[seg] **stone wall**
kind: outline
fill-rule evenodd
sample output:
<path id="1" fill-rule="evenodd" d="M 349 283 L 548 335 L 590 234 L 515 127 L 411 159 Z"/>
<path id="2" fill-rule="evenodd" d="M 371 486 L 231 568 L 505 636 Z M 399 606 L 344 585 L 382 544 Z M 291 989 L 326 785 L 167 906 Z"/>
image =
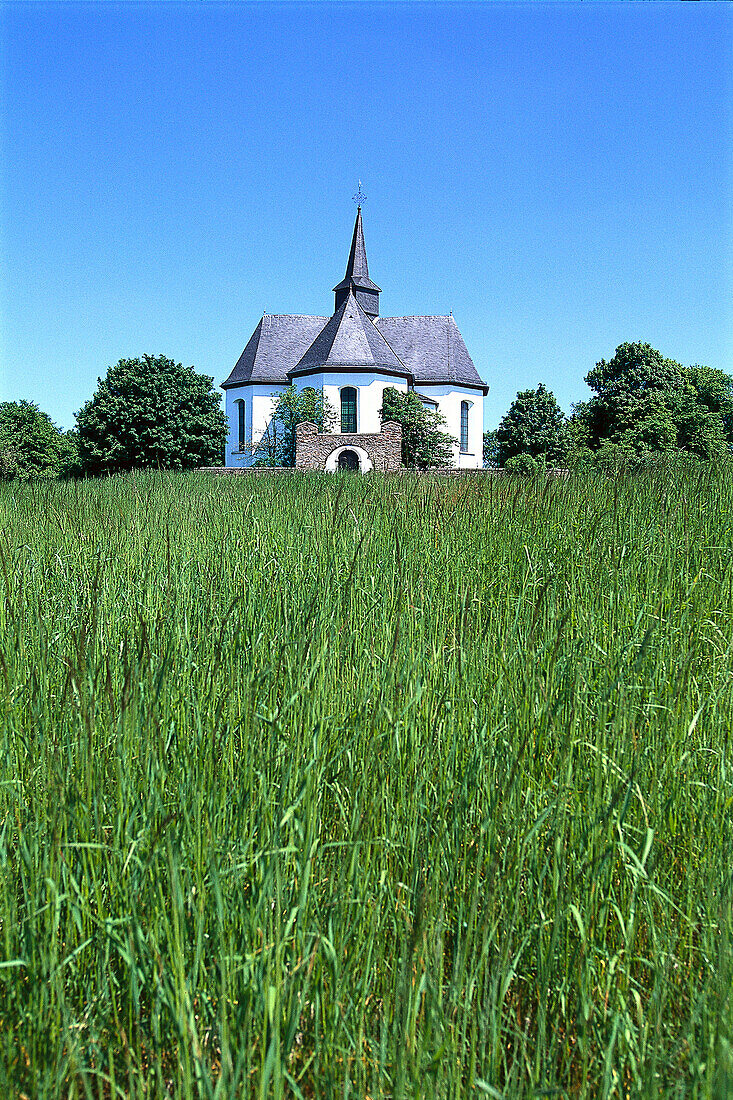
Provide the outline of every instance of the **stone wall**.
<path id="1" fill-rule="evenodd" d="M 307 422 L 299 424 L 296 429 L 296 468 L 300 470 L 325 470 L 328 457 L 335 451 L 352 448 L 366 453 L 371 461 L 373 469 L 377 471 L 393 471 L 401 468 L 401 454 L 402 432 L 401 424 L 389 421 L 384 423 L 380 433 L 321 433 L 315 424 Z"/>
<path id="2" fill-rule="evenodd" d="M 506 470 L 494 468 L 435 468 L 427 470 L 408 469 L 400 467 L 391 469 L 389 472 L 413 476 L 444 476 L 465 479 L 484 477 L 495 478 L 514 478 L 519 482 L 527 480 L 519 475 L 508 474 Z M 230 467 L 200 467 L 198 471 L 220 476 L 237 475 L 265 475 L 293 474 L 297 471 L 293 468 L 277 467 L 253 467 L 240 468 Z M 563 468 L 548 468 L 546 477 L 561 479 L 569 478 L 570 470 Z"/>

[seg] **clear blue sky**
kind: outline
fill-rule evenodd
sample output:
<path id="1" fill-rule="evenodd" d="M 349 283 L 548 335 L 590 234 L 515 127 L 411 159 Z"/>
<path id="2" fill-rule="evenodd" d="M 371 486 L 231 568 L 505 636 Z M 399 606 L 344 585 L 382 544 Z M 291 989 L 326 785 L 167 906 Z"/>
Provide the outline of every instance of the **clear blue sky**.
<path id="1" fill-rule="evenodd" d="M 381 287 L 384 315 L 447 313 L 451 308 L 479 371 L 490 386 L 485 425 L 495 427 L 518 390 L 545 381 L 565 409 L 588 394 L 582 377 L 622 341 L 644 339 L 682 363 L 701 362 L 733 372 L 733 6 L 724 3 L 406 4 L 29 3 L 0 8 L 2 101 L 0 400 L 33 399 L 65 428 L 95 388 L 98 376 L 121 357 L 163 353 L 223 381 L 263 312 L 328 314 L 345 267 L 355 211 L 351 198 L 361 177 L 368 200 L 363 213 L 370 272 Z"/>

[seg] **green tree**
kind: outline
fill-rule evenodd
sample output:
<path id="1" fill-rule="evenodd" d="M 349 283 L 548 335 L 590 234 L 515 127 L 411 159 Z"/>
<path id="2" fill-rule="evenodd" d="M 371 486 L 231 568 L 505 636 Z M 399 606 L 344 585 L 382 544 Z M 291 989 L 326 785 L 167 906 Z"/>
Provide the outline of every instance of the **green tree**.
<path id="1" fill-rule="evenodd" d="M 698 403 L 720 417 L 725 438 L 728 445 L 733 448 L 733 378 L 720 369 L 712 368 L 699 364 L 693 364 L 688 369 L 688 376 Z"/>
<path id="2" fill-rule="evenodd" d="M 304 422 L 314 423 L 320 431 L 330 431 L 336 423 L 335 411 L 324 395 L 322 388 L 306 387 L 302 390 L 291 384 L 286 389 L 272 394 L 274 406 L 271 418 L 260 441 L 254 447 L 255 465 L 295 467 L 296 435 L 297 425 Z"/>
<path id="3" fill-rule="evenodd" d="M 497 433 L 499 448 L 499 459 L 502 466 L 512 457 L 525 454 L 553 463 L 562 462 L 566 456 L 569 440 L 565 417 L 552 392 L 541 383 L 535 389 L 519 392 L 500 424 Z"/>
<path id="4" fill-rule="evenodd" d="M 497 428 L 483 432 L 483 466 L 486 468 L 496 468 L 500 466 L 499 457 L 499 445 Z"/>
<path id="5" fill-rule="evenodd" d="M 627 456 L 629 460 L 646 461 L 661 453 L 684 451 L 709 459 L 724 454 L 733 439 L 733 381 L 723 372 L 698 365 L 688 368 L 673 360 L 667 359 L 647 343 L 637 342 L 621 344 L 610 361 L 600 360 L 585 380 L 595 394 L 590 400 L 576 405 L 573 412 L 574 437 L 584 436 L 586 446 L 595 452 L 605 446 L 604 455 Z"/>
<path id="6" fill-rule="evenodd" d="M 0 403 L 0 479 L 53 478 L 70 474 L 74 470 L 76 459 L 75 433 L 64 433 L 57 428 L 49 416 L 34 403 L 25 400 Z"/>
<path id="7" fill-rule="evenodd" d="M 60 451 L 60 474 L 61 478 L 79 476 L 83 473 L 79 457 L 79 435 L 77 429 L 72 429 L 62 433 L 59 443 Z"/>
<path id="8" fill-rule="evenodd" d="M 77 415 L 80 463 L 84 471 L 91 474 L 103 474 L 142 468 L 189 469 L 221 462 L 227 427 L 226 417 L 220 407 L 220 395 L 213 389 L 213 379 L 162 356 L 145 355 L 141 358 L 121 359 L 98 383 L 97 391 Z"/>
<path id="9" fill-rule="evenodd" d="M 382 406 L 380 413 L 382 423 L 393 421 L 402 425 L 402 462 L 405 467 L 421 469 L 448 467 L 453 466 L 453 438 L 443 430 L 446 422 L 442 414 L 428 409 L 414 391 L 399 391 L 393 387 L 384 389 Z"/>

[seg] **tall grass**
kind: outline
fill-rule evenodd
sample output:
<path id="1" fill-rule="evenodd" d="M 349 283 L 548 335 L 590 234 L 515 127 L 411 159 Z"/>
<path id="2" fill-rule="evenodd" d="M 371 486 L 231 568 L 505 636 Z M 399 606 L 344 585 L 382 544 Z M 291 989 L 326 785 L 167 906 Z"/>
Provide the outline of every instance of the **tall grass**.
<path id="1" fill-rule="evenodd" d="M 652 473 L 627 480 L 516 482 L 300 476 L 251 480 L 157 474 L 66 485 L 5 486 L 0 492 L 0 935 L 0 1094 L 16 1097 L 723 1097 L 733 1095 L 733 764 L 729 739 L 733 707 L 733 478 L 702 468 Z"/>

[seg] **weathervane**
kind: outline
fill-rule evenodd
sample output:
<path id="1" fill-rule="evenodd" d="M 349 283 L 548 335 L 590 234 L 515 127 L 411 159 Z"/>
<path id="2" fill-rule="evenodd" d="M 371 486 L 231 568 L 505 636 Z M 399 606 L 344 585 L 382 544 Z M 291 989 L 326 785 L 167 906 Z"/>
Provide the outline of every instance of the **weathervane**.
<path id="1" fill-rule="evenodd" d="M 356 195 L 352 196 L 353 200 L 359 207 L 365 202 L 367 197 L 362 192 L 362 184 L 360 179 L 358 182 L 358 190 Z"/>

